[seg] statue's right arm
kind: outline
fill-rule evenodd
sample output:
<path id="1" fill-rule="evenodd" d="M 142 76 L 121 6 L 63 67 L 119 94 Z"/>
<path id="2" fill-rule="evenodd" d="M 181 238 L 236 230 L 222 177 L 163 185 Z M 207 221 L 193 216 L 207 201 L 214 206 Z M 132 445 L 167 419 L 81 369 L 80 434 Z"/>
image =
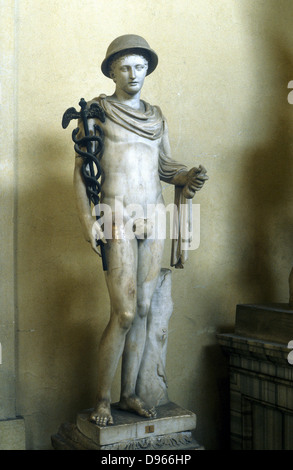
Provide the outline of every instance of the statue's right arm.
<path id="1" fill-rule="evenodd" d="M 96 240 L 101 239 L 105 244 L 106 242 L 103 232 L 100 226 L 91 212 L 91 206 L 88 199 L 86 192 L 86 187 L 82 175 L 82 168 L 83 160 L 80 156 L 76 156 L 75 160 L 74 177 L 74 190 L 76 203 L 78 214 L 81 224 L 83 233 L 86 241 L 90 243 L 93 249 L 96 253 L 100 255 L 97 245 Z"/>

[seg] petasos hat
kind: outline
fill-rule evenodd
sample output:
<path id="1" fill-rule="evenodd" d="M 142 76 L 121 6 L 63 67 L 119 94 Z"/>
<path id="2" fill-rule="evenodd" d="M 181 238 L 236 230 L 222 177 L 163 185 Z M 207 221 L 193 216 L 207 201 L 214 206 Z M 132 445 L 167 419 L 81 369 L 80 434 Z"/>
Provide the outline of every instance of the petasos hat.
<path id="1" fill-rule="evenodd" d="M 106 56 L 101 65 L 101 69 L 104 75 L 110 78 L 109 62 L 115 54 L 125 51 L 129 51 L 133 53 L 142 54 L 146 51 L 146 55 L 149 59 L 147 75 L 148 75 L 154 71 L 158 63 L 158 57 L 154 50 L 152 50 L 146 40 L 140 36 L 132 34 L 128 34 L 117 37 L 115 40 L 114 39 L 107 49 Z"/>

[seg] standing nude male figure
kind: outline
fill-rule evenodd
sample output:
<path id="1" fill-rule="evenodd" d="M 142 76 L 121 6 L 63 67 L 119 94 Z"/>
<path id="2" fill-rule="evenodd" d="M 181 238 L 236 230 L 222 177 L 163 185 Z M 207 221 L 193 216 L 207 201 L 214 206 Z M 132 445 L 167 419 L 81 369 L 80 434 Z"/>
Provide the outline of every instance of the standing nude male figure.
<path id="1" fill-rule="evenodd" d="M 110 96 L 102 95 L 94 99 L 105 111 L 106 119 L 104 123 L 98 122 L 104 133 L 104 152 L 100 162 L 102 168 L 103 180 L 101 194 L 101 202 L 110 207 L 113 216 L 111 236 L 104 234 L 100 226 L 93 219 L 86 194 L 86 190 L 81 173 L 82 159 L 77 154 L 74 176 L 74 182 L 78 211 L 86 239 L 91 243 L 93 249 L 98 252 L 96 240 L 100 238 L 104 241 L 108 268 L 105 275 L 111 306 L 110 319 L 101 339 L 97 368 L 98 378 L 97 403 L 89 419 L 99 425 L 112 424 L 111 407 L 111 386 L 121 355 L 122 363 L 120 407 L 146 417 L 155 417 L 155 410 L 147 408 L 143 401 L 136 395 L 136 383 L 145 345 L 147 317 L 161 267 L 164 240 L 152 233 L 152 220 L 155 215 L 149 209 L 159 204 L 164 207 L 161 180 L 184 188 L 185 197 L 191 198 L 203 185 L 207 177 L 196 168 L 189 170 L 182 164 L 174 162 L 171 157 L 166 120 L 157 106 L 152 106 L 140 99 L 141 91 L 145 77 L 154 70 L 158 62 L 157 55 L 142 37 L 134 35 L 125 35 L 114 40 L 110 45 L 102 65 L 102 72 L 115 82 L 115 93 Z M 127 210 L 131 204 L 139 205 L 143 212 L 143 217 L 136 217 Z M 128 237 L 124 227 L 132 223 L 134 236 Z M 120 205 L 114 204 L 118 197 Z"/>

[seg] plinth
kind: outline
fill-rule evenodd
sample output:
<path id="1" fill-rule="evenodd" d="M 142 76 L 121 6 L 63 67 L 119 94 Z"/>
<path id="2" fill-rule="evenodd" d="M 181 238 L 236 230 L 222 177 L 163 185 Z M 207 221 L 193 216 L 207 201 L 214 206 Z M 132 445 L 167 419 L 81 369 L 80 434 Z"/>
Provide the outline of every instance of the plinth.
<path id="1" fill-rule="evenodd" d="M 224 351 L 229 356 L 230 380 L 230 416 L 231 450 L 293 450 L 293 367 L 289 357 L 288 345 L 293 338 L 293 308 L 288 304 L 250 305 L 237 305 L 235 328 L 234 333 L 219 334 L 218 339 Z"/>
<path id="2" fill-rule="evenodd" d="M 103 427 L 90 422 L 89 417 L 92 410 L 86 410 L 79 413 L 75 424 L 69 423 L 65 423 L 60 426 L 58 433 L 52 436 L 52 444 L 54 449 L 59 450 L 204 450 L 193 438 L 192 433 L 196 426 L 196 415 L 188 410 L 184 409 L 173 403 L 170 402 L 157 408 L 157 417 L 149 419 L 143 418 L 133 413 L 126 411 L 120 410 L 117 404 L 112 405 L 112 414 L 115 424 Z"/>

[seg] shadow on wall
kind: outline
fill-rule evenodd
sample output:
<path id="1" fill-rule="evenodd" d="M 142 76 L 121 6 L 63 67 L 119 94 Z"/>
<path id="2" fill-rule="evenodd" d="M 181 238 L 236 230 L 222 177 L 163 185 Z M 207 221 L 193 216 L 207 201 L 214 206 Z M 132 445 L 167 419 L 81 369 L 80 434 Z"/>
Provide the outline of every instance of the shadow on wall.
<path id="1" fill-rule="evenodd" d="M 247 2 L 239 3 L 239 21 L 249 23 L 244 26 L 250 30 L 247 35 L 252 41 L 246 46 L 251 49 L 250 62 L 247 67 L 252 73 L 246 75 L 254 78 L 252 83 L 248 84 L 254 91 L 254 99 L 250 104 L 250 114 L 246 113 L 242 126 L 247 134 L 246 139 L 247 145 L 239 159 L 242 168 L 232 204 L 235 209 L 235 233 L 239 233 L 238 261 L 235 262 L 235 275 L 239 289 L 239 299 L 250 302 L 260 303 L 271 302 L 289 302 L 288 279 L 293 262 L 293 148 L 292 144 L 293 120 L 293 106 L 288 105 L 288 82 L 293 79 L 293 47 L 292 28 L 293 6 L 292 2 L 278 2 L 270 0 L 253 4 L 254 13 L 247 17 Z M 225 365 L 229 363 L 218 346 L 206 347 L 200 364 L 204 364 L 202 377 L 204 390 L 214 389 L 218 392 L 216 396 L 217 404 L 213 404 L 214 420 L 222 440 L 219 444 L 222 449 L 229 447 L 229 376 Z M 199 423 L 210 412 L 207 399 L 205 408 L 199 410 Z"/>
<path id="2" fill-rule="evenodd" d="M 243 277 L 241 283 L 250 300 L 252 291 L 256 297 L 254 302 L 288 302 L 287 281 L 293 260 L 293 199 L 292 184 L 293 170 L 292 153 L 293 107 L 288 104 L 288 82 L 293 79 L 293 44 L 290 24 L 293 13 L 293 2 L 262 2 L 257 11 L 258 16 L 250 17 L 250 27 L 254 32 L 253 37 L 258 39 L 253 41 L 252 68 L 257 85 L 251 84 L 255 90 L 255 99 L 251 106 L 251 115 L 244 124 L 255 140 L 261 143 L 257 146 L 248 148 L 245 152 L 241 188 L 238 194 L 238 206 L 242 208 L 242 223 L 249 228 L 250 239 L 241 263 L 243 267 L 239 274 Z M 261 31 L 256 36 L 255 32 L 259 27 Z"/>
<path id="3" fill-rule="evenodd" d="M 199 377 L 201 377 L 200 388 L 197 392 L 201 406 L 195 409 L 197 416 L 197 426 L 195 434 L 195 438 L 200 437 L 206 450 L 228 450 L 230 443 L 230 420 L 229 377 L 228 362 L 219 345 L 213 344 L 202 348 L 197 364 Z M 196 389 L 197 384 L 193 385 Z"/>

